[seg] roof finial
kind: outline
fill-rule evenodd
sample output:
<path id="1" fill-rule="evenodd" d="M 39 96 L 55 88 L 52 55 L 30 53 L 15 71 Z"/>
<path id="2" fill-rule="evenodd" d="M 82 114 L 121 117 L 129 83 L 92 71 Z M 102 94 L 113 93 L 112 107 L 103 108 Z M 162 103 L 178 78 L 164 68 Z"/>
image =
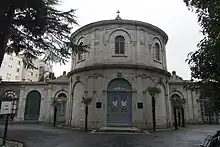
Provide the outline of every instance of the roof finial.
<path id="1" fill-rule="evenodd" d="M 118 17 L 120 13 L 120 11 L 119 10 L 115 13 L 118 13 Z"/>
<path id="2" fill-rule="evenodd" d="M 120 20 L 122 18 L 119 16 L 120 12 L 119 9 L 116 13 L 118 14 L 116 18 L 116 20 Z"/>

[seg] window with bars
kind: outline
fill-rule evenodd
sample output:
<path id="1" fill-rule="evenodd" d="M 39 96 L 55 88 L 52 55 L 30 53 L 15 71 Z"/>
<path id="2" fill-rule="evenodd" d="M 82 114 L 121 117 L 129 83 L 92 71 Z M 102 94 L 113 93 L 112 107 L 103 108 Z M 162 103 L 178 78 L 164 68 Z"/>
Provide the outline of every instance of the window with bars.
<path id="1" fill-rule="evenodd" d="M 125 52 L 125 40 L 123 36 L 117 36 L 115 39 L 115 54 L 124 54 Z"/>
<path id="2" fill-rule="evenodd" d="M 155 43 L 155 47 L 154 45 L 155 51 L 155 59 L 159 61 L 160 61 L 160 47 L 159 43 Z"/>

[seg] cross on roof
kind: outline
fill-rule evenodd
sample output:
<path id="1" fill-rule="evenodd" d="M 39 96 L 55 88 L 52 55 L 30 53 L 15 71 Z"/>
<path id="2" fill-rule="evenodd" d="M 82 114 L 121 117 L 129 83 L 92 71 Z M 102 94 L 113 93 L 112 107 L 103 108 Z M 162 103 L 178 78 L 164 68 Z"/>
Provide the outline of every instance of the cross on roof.
<path id="1" fill-rule="evenodd" d="M 116 18 L 116 20 L 120 20 L 122 18 L 119 16 L 120 12 L 119 9 L 116 13 L 118 14 Z"/>
<path id="2" fill-rule="evenodd" d="M 120 13 L 119 9 L 116 13 L 118 14 L 118 17 Z"/>

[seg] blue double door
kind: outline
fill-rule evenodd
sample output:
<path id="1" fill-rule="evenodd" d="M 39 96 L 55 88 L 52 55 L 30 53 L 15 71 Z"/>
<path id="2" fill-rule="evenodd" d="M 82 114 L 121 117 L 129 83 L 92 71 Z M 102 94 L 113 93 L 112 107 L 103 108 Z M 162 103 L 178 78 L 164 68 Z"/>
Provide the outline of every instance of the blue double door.
<path id="1" fill-rule="evenodd" d="M 108 92 L 107 101 L 107 125 L 110 126 L 131 126 L 132 124 L 132 96 L 131 92 L 115 91 L 116 92 L 112 91 L 113 92 Z"/>

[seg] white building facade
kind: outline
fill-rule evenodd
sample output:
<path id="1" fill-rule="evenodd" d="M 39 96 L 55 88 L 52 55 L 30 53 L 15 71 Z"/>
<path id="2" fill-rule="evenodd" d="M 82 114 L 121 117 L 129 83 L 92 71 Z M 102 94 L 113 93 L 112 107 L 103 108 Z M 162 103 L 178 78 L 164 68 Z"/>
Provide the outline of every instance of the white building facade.
<path id="1" fill-rule="evenodd" d="M 166 55 L 166 44 L 168 40 L 167 34 L 162 30 L 157 27 L 150 24 L 138 21 L 126 20 L 119 19 L 113 20 L 108 20 L 91 23 L 77 30 L 72 36 L 74 42 L 78 44 L 82 43 L 90 46 L 88 53 L 80 54 L 73 56 L 72 70 L 69 74 L 70 78 L 69 94 L 72 98 L 68 100 L 69 111 L 67 111 L 67 118 L 72 126 L 83 126 L 84 118 L 84 109 L 81 100 L 82 96 L 93 97 L 93 100 L 89 108 L 89 123 L 90 127 L 97 128 L 104 126 L 133 126 L 141 128 L 152 128 L 152 112 L 151 97 L 146 90 L 149 87 L 157 87 L 161 90 L 160 94 L 156 97 L 156 117 L 157 127 L 161 128 L 170 127 L 173 121 L 172 117 L 173 113 L 171 100 L 170 100 L 173 94 L 180 99 L 187 99 L 183 95 L 171 90 L 169 82 L 170 75 L 167 70 Z M 188 116 L 187 120 L 197 122 L 197 113 L 191 117 L 191 112 L 193 111 L 197 112 L 197 109 L 188 108 L 184 106 L 185 111 L 189 113 L 186 115 Z M 181 120 L 181 110 L 178 111 L 179 123 Z"/>
<path id="2" fill-rule="evenodd" d="M 75 43 L 81 43 L 89 45 L 88 53 L 79 54 L 72 57 L 72 70 L 67 74 L 57 78 L 57 79 L 45 82 L 2 82 L 0 87 L 1 95 L 7 95 L 7 93 L 14 93 L 16 101 L 15 105 L 16 113 L 14 121 L 40 121 L 52 123 L 54 115 L 54 111 L 53 104 L 54 100 L 59 100 L 58 112 L 58 121 L 73 127 L 84 127 L 85 111 L 82 101 L 82 96 L 94 98 L 89 106 L 89 115 L 88 122 L 89 128 L 100 128 L 104 126 L 129 126 L 147 129 L 152 129 L 152 104 L 151 97 L 147 91 L 147 87 L 157 87 L 162 91 L 155 97 L 156 101 L 156 120 L 157 128 L 164 128 L 171 127 L 174 122 L 174 109 L 177 111 L 176 115 L 179 126 L 184 121 L 187 123 L 199 123 L 201 119 L 201 111 L 199 99 L 199 94 L 193 91 L 185 89 L 184 86 L 188 81 L 184 80 L 177 76 L 175 72 L 171 74 L 167 71 L 166 54 L 166 44 L 168 40 L 166 33 L 157 27 L 144 22 L 129 20 L 123 20 L 118 18 L 115 20 L 108 20 L 91 23 L 79 29 L 73 33 L 72 38 Z M 174 99 L 179 102 L 174 108 Z"/>

